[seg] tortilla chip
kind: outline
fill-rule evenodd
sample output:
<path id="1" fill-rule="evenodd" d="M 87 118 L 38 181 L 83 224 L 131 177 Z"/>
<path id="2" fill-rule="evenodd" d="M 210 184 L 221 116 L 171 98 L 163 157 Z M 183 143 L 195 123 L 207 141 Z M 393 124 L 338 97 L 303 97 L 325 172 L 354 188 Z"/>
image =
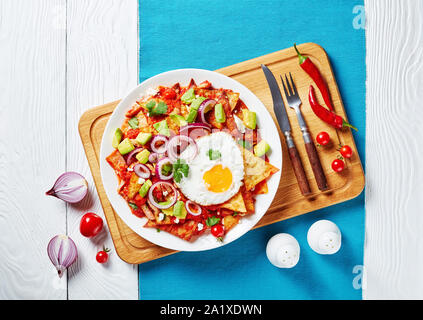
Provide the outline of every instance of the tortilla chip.
<path id="1" fill-rule="evenodd" d="M 247 212 L 247 210 L 241 192 L 238 192 L 237 194 L 228 201 L 221 205 L 221 208 L 225 208 L 230 210 L 243 213 Z"/>
<path id="2" fill-rule="evenodd" d="M 134 173 L 132 173 L 129 183 L 128 188 L 128 198 L 132 200 L 139 191 L 141 187 L 141 184 L 138 183 L 139 179 L 139 177 Z"/>
<path id="3" fill-rule="evenodd" d="M 247 191 L 244 187 L 241 190 L 242 196 L 246 207 L 247 213 L 252 214 L 255 212 L 255 208 L 253 195 L 252 192 Z"/>
<path id="4" fill-rule="evenodd" d="M 125 160 L 118 150 L 116 150 L 106 158 L 107 162 L 110 164 L 113 169 L 118 171 L 126 167 L 126 162 Z"/>
<path id="5" fill-rule="evenodd" d="M 234 227 L 239 223 L 240 217 L 239 215 L 235 216 L 230 215 L 223 218 L 223 224 L 225 228 L 226 231 L 228 231 Z"/>
<path id="6" fill-rule="evenodd" d="M 251 190 L 259 183 L 278 171 L 280 170 L 272 165 L 261 158 L 254 155 L 253 153 L 242 147 L 240 147 L 243 156 L 244 164 L 244 174 L 245 172 L 244 178 L 245 186 L 247 191 Z"/>
<path id="7" fill-rule="evenodd" d="M 161 231 L 165 231 L 170 233 L 184 240 L 189 241 L 192 237 L 197 229 L 197 224 L 198 223 L 193 220 L 189 220 L 184 223 L 179 224 L 163 225 L 159 225 L 156 223 L 152 221 L 148 221 L 144 226 L 145 227 L 153 228 L 157 228 L 161 230 Z"/>
<path id="8" fill-rule="evenodd" d="M 235 108 L 238 102 L 239 98 L 239 93 L 236 93 L 232 91 L 228 91 L 230 92 L 226 92 L 226 93 L 228 97 L 230 107 L 232 112 Z"/>
<path id="9" fill-rule="evenodd" d="M 257 184 L 254 189 L 254 194 L 267 194 L 268 192 L 268 187 L 267 182 L 268 181 L 264 180 L 263 181 Z"/>

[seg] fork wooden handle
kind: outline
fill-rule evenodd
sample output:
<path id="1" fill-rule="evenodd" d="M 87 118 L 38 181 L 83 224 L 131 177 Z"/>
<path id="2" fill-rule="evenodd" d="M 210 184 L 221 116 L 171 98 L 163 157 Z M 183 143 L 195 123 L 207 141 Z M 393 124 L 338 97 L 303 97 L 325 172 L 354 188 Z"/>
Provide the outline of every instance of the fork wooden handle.
<path id="1" fill-rule="evenodd" d="M 328 189 L 328 186 L 326 178 L 319 158 L 316 148 L 313 142 L 310 142 L 305 144 L 306 149 L 309 159 L 319 190 L 323 191 Z"/>
<path id="2" fill-rule="evenodd" d="M 295 175 L 301 192 L 304 196 L 311 194 L 311 190 L 305 173 L 304 168 L 302 164 L 301 159 L 295 145 L 293 146 L 288 148 L 289 154 Z"/>

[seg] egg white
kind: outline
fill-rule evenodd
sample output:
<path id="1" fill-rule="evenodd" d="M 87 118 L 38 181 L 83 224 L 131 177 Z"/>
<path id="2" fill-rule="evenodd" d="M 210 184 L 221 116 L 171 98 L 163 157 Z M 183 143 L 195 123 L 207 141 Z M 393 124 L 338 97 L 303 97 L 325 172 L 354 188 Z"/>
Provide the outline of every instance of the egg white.
<path id="1" fill-rule="evenodd" d="M 196 140 L 196 144 L 198 149 L 198 153 L 194 159 L 186 162 L 189 164 L 189 173 L 187 177 L 183 177 L 181 181 L 177 184 L 183 194 L 190 200 L 202 205 L 214 205 L 224 203 L 234 196 L 239 190 L 243 183 L 244 173 L 244 166 L 242 154 L 236 142 L 230 134 L 223 132 L 216 132 L 209 135 L 201 137 Z M 221 193 L 216 193 L 208 190 L 203 179 L 203 174 L 219 164 L 224 168 L 230 169 L 232 176 L 232 183 L 228 190 Z M 192 154 L 194 146 L 190 145 L 181 153 L 180 158 L 186 160 Z M 210 160 L 208 153 L 210 149 L 219 151 L 221 154 L 221 158 L 214 160 Z"/>

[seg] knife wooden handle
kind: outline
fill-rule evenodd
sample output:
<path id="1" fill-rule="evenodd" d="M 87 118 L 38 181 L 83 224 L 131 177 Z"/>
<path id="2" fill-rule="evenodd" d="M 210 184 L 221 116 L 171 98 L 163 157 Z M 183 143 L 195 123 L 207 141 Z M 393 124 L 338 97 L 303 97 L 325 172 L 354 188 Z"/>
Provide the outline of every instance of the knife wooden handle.
<path id="1" fill-rule="evenodd" d="M 306 149 L 311 166 L 318 186 L 319 190 L 324 191 L 328 189 L 328 186 L 326 178 L 319 158 L 316 148 L 313 142 L 310 142 L 305 144 Z"/>
<path id="2" fill-rule="evenodd" d="M 295 145 L 288 148 L 289 154 L 293 168 L 301 193 L 305 196 L 311 194 L 311 190 L 303 167 L 299 154 L 295 146 Z"/>

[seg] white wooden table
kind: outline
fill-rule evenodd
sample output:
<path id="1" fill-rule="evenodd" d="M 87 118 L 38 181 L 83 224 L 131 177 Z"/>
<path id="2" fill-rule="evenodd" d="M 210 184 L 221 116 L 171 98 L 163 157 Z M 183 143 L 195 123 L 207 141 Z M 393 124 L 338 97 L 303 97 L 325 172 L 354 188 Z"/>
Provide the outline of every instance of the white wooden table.
<path id="1" fill-rule="evenodd" d="M 138 267 L 126 264 L 115 256 L 106 267 L 95 262 L 95 255 L 104 241 L 111 247 L 112 243 L 106 232 L 102 239 L 94 242 L 82 237 L 79 232 L 80 216 L 88 210 L 102 213 L 77 131 L 78 119 L 87 108 L 120 98 L 138 84 L 138 0 L 0 0 L 0 275 L 0 299 L 138 299 Z M 423 298 L 423 235 L 423 215 L 420 211 L 423 192 L 419 183 L 423 175 L 420 165 L 423 154 L 423 128 L 421 121 L 423 114 L 423 0 L 366 0 L 367 18 L 367 162 L 365 271 L 368 278 L 362 296 L 368 299 L 399 298 Z M 90 197 L 78 206 L 67 205 L 53 198 L 47 198 L 43 195 L 61 172 L 76 170 L 89 178 Z M 46 246 L 51 236 L 67 232 L 78 244 L 80 259 L 67 276 L 60 280 L 46 256 Z"/>

